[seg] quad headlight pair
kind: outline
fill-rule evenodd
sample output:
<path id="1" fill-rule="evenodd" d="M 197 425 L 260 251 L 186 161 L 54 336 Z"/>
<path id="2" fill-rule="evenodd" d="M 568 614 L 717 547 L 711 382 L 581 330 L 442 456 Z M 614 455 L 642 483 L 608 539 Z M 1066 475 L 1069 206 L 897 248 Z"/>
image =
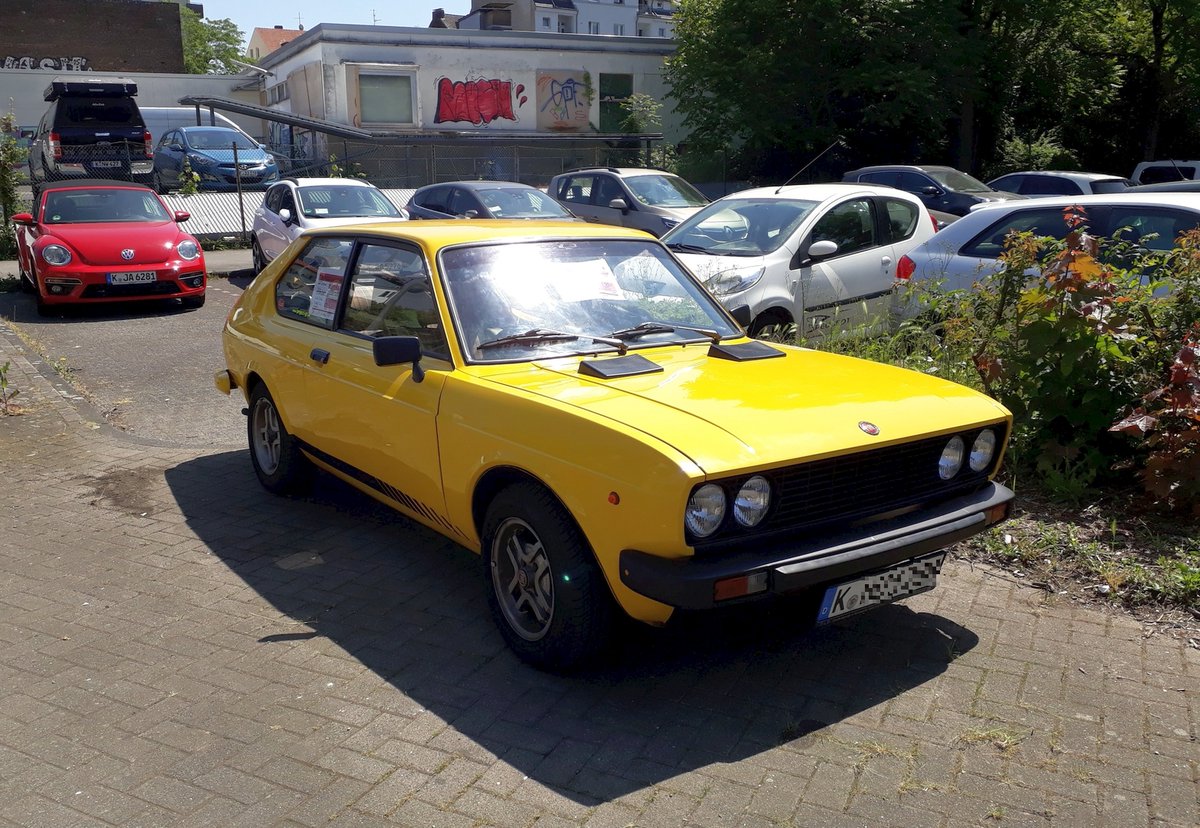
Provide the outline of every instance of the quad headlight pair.
<path id="1" fill-rule="evenodd" d="M 688 501 L 685 513 L 685 523 L 688 530 L 697 538 L 708 537 L 721 526 L 728 510 L 732 508 L 734 519 L 742 527 L 751 528 L 760 523 L 770 507 L 772 493 L 769 481 L 760 475 L 755 475 L 746 480 L 738 489 L 730 501 L 725 489 L 715 483 L 707 483 L 694 490 Z"/>
<path id="2" fill-rule="evenodd" d="M 988 428 L 981 431 L 975 439 L 967 457 L 964 439 L 958 436 L 952 437 L 945 446 L 938 461 L 938 474 L 941 479 L 949 480 L 959 473 L 966 461 L 972 471 L 979 472 L 987 468 L 993 459 L 997 443 L 996 433 Z"/>

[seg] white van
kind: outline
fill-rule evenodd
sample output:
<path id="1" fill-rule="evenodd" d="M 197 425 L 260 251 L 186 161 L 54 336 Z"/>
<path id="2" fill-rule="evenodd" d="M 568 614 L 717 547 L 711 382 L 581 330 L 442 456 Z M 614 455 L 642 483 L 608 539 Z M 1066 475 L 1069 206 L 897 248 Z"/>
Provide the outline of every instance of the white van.
<path id="1" fill-rule="evenodd" d="M 174 128 L 197 125 L 196 108 L 189 106 L 165 107 L 146 106 L 140 108 L 147 130 L 151 133 L 155 145 L 164 133 Z M 231 128 L 246 135 L 248 139 L 257 144 L 259 142 L 248 134 L 244 128 L 226 116 L 218 112 L 210 113 L 207 109 L 201 108 L 199 125 L 221 126 Z"/>

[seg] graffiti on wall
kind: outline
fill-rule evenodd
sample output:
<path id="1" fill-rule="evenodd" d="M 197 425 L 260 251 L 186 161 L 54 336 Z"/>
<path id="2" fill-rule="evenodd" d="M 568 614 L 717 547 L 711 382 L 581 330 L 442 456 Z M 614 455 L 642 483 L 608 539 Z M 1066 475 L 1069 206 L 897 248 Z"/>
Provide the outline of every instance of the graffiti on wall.
<path id="1" fill-rule="evenodd" d="M 89 59 L 81 56 L 71 57 L 48 57 L 18 56 L 6 55 L 3 60 L 2 69 L 31 70 L 38 69 L 64 71 L 88 71 L 90 67 Z"/>
<path id="2" fill-rule="evenodd" d="M 537 72 L 537 82 L 538 128 L 556 131 L 579 131 L 587 128 L 591 100 L 583 70 L 551 70 Z"/>
<path id="3" fill-rule="evenodd" d="M 516 110 L 527 101 L 524 85 L 497 79 L 482 79 L 455 81 L 443 77 L 438 80 L 437 89 L 438 96 L 435 123 L 460 122 L 469 122 L 477 126 L 486 126 L 501 118 L 512 121 L 518 121 Z"/>

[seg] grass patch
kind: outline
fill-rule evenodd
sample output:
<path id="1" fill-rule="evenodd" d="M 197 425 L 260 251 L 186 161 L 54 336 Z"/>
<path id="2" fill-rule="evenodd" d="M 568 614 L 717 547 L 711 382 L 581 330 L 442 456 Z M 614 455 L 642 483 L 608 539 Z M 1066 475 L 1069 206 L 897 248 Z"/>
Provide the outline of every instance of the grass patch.
<path id="1" fill-rule="evenodd" d="M 21 291 L 21 281 L 19 277 L 15 275 L 4 275 L 0 277 L 0 293 L 14 293 Z"/>
<path id="2" fill-rule="evenodd" d="M 1032 735 L 1032 731 L 1023 730 L 1002 726 L 981 728 L 973 728 L 966 731 L 958 737 L 958 741 L 965 744 L 990 744 L 1005 753 L 1010 753 L 1023 741 Z"/>

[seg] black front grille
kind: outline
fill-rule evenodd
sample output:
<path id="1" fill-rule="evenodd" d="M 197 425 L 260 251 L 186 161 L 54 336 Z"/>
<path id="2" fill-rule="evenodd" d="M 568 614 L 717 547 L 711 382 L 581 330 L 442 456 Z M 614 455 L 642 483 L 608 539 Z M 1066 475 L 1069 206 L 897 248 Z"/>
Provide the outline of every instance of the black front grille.
<path id="1" fill-rule="evenodd" d="M 712 537 L 694 543 L 698 552 L 714 550 L 752 538 L 822 530 L 835 525 L 843 527 L 874 516 L 944 500 L 981 487 L 993 471 L 1007 436 L 1004 423 L 990 425 L 997 435 L 997 456 L 984 471 L 972 472 L 965 457 L 963 468 L 948 482 L 938 476 L 938 459 L 953 433 L 806 463 L 762 473 L 772 483 L 773 505 L 765 519 L 751 531 L 741 528 L 728 513 L 724 524 Z M 729 503 L 745 477 L 716 482 L 725 486 Z M 981 428 L 957 434 L 963 439 L 967 455 Z"/>
<path id="2" fill-rule="evenodd" d="M 180 285 L 175 280 L 161 280 L 151 283 L 143 283 L 119 285 L 96 284 L 87 286 L 82 294 L 83 298 L 107 298 L 134 297 L 158 295 L 172 295 L 180 292 Z"/>

